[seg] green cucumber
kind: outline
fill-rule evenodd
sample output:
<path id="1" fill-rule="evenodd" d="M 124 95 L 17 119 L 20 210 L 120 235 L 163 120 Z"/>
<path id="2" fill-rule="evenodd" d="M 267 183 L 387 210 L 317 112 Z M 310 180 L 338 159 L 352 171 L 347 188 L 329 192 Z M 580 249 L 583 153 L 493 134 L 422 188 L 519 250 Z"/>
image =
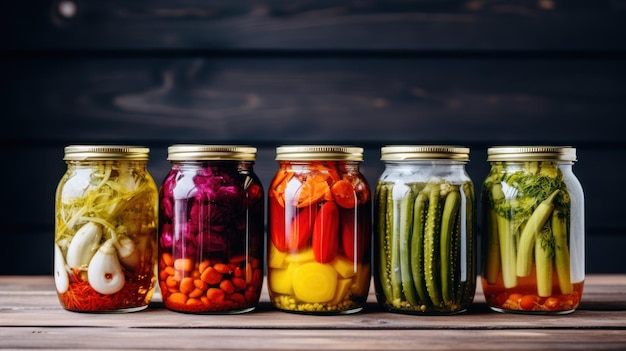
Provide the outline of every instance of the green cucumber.
<path id="1" fill-rule="evenodd" d="M 375 195 L 377 201 L 376 203 L 379 207 L 377 211 L 377 227 L 378 233 L 377 237 L 378 249 L 377 253 L 379 261 L 378 263 L 380 283 L 384 296 L 387 301 L 392 301 L 392 296 L 391 283 L 389 275 L 390 269 L 390 262 L 389 258 L 390 252 L 387 244 L 391 234 L 391 231 L 388 225 L 387 214 L 389 210 L 387 207 L 387 184 L 381 182 L 377 184 Z"/>
<path id="2" fill-rule="evenodd" d="M 415 200 L 413 222 L 413 231 L 411 239 L 411 264 L 413 283 L 421 304 L 430 308 L 431 302 L 426 287 L 423 273 L 424 267 L 424 233 L 425 211 L 428 205 L 428 196 L 421 192 L 420 191 Z"/>
<path id="3" fill-rule="evenodd" d="M 455 225 L 461 202 L 459 191 L 451 191 L 446 195 L 441 222 L 440 249 L 439 257 L 440 259 L 440 265 L 441 291 L 443 300 L 445 305 L 450 305 L 453 301 L 454 279 L 456 266 L 455 262 L 457 258 L 459 249 L 458 244 L 455 239 L 456 225 Z"/>
<path id="4" fill-rule="evenodd" d="M 428 294 L 433 305 L 437 307 L 441 307 L 440 274 L 440 269 L 438 257 L 439 251 L 439 238 L 440 218 L 439 214 L 440 208 L 440 200 L 439 196 L 440 190 L 436 184 L 432 184 L 429 194 L 429 204 L 426 219 L 426 225 L 424 237 L 424 277 Z"/>
<path id="5" fill-rule="evenodd" d="M 415 297 L 416 296 L 411 274 L 410 246 L 413 223 L 413 212 L 415 197 L 415 193 L 407 186 L 407 192 L 400 200 L 396 200 L 399 205 L 399 238 L 400 266 L 399 264 L 402 285 L 405 298 L 408 303 L 412 306 L 417 306 L 418 302 Z"/>

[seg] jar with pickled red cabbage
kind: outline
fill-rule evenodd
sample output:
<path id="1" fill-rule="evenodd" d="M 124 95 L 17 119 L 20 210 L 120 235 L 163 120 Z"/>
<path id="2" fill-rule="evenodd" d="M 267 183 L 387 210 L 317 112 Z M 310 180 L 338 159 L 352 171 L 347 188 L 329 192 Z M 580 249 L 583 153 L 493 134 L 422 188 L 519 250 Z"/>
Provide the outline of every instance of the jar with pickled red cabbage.
<path id="1" fill-rule="evenodd" d="M 363 155 L 363 149 L 358 147 L 323 145 L 279 146 L 275 152 L 279 168 L 268 189 L 268 290 L 272 304 L 279 310 L 309 314 L 340 314 L 359 312 L 364 306 L 368 295 L 371 276 L 370 272 L 371 252 L 371 199 L 369 186 L 359 168 Z"/>
<path id="2" fill-rule="evenodd" d="M 68 167 L 57 186 L 55 208 L 54 279 L 60 304 L 67 310 L 83 312 L 131 312 L 145 309 L 151 300 L 155 287 L 157 224 L 157 208 L 158 190 L 146 167 L 149 156 L 149 149 L 144 147 L 117 145 L 70 145 L 65 148 L 64 159 Z"/>
<path id="3" fill-rule="evenodd" d="M 179 144 L 168 147 L 168 159 L 172 166 L 161 186 L 159 196 L 159 285 L 165 307 L 173 311 L 203 314 L 231 314 L 248 312 L 255 309 L 260 297 L 263 279 L 264 245 L 264 194 L 262 185 L 253 168 L 256 158 L 256 148 L 243 145 L 191 145 Z"/>
<path id="4" fill-rule="evenodd" d="M 584 194 L 580 183 L 572 170 L 576 157 L 576 148 L 556 146 L 503 146 L 488 148 L 488 159 L 491 169 L 483 184 L 482 196 L 483 224 L 482 270 L 481 281 L 486 301 L 492 310 L 500 312 L 511 312 L 529 314 L 565 314 L 573 312 L 580 304 L 585 276 L 584 239 Z"/>

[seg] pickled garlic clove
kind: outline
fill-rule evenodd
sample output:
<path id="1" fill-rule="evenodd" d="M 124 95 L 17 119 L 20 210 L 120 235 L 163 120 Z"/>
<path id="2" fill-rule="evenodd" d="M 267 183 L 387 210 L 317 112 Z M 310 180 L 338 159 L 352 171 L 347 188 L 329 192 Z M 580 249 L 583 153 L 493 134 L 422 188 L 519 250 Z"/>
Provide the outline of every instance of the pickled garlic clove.
<path id="1" fill-rule="evenodd" d="M 56 288 L 58 293 L 63 294 L 68 290 L 69 284 L 69 276 L 67 271 L 65 267 L 65 263 L 63 255 L 59 245 L 55 244 L 54 261 L 54 277 Z"/>
<path id="2" fill-rule="evenodd" d="M 88 222 L 78 230 L 70 242 L 67 253 L 66 260 L 68 265 L 73 268 L 80 268 L 89 264 L 90 261 L 97 249 L 102 237 L 102 231 L 99 225 L 92 222 Z"/>
<path id="3" fill-rule="evenodd" d="M 134 241 L 130 238 L 126 236 L 120 236 L 114 243 L 119 259 L 124 267 L 133 270 L 139 265 L 141 258 L 139 250 L 136 245 Z"/>
<path id="4" fill-rule="evenodd" d="M 91 287 L 98 292 L 106 295 L 115 293 L 121 290 L 125 283 L 125 277 L 114 247 L 114 239 L 109 239 L 98 250 L 90 261 L 88 269 L 88 281 Z"/>

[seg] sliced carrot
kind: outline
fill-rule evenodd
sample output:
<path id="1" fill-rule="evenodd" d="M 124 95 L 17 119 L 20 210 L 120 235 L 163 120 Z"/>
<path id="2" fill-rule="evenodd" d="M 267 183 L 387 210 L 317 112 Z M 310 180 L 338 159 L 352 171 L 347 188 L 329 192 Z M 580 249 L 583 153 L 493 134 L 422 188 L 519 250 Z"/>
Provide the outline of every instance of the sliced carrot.
<path id="1" fill-rule="evenodd" d="M 186 305 L 191 306 L 199 306 L 203 305 L 202 301 L 199 299 L 195 298 L 191 298 L 186 301 Z"/>
<path id="2" fill-rule="evenodd" d="M 327 181 L 317 181 L 312 177 L 307 177 L 307 179 L 303 182 L 298 199 L 298 203 L 297 207 L 302 208 L 316 203 L 322 199 L 327 192 L 329 188 Z"/>
<path id="3" fill-rule="evenodd" d="M 247 284 L 245 280 L 244 279 L 235 277 L 236 278 L 232 278 L 232 282 L 235 287 L 240 290 L 245 290 L 247 286 Z"/>
<path id="4" fill-rule="evenodd" d="M 339 180 L 333 184 L 331 188 L 331 192 L 336 203 L 343 208 L 349 209 L 353 209 L 356 205 L 357 200 L 354 188 L 350 182 L 346 180 Z"/>
<path id="5" fill-rule="evenodd" d="M 180 282 L 173 277 L 175 276 L 168 276 L 166 279 L 166 284 L 168 288 L 177 288 L 179 283 Z"/>
<path id="6" fill-rule="evenodd" d="M 218 288 L 209 288 L 207 291 L 206 295 L 210 302 L 214 303 L 218 303 L 220 304 L 224 302 L 225 295 L 224 291 Z"/>
<path id="7" fill-rule="evenodd" d="M 210 285 L 214 285 L 219 283 L 222 279 L 222 274 L 212 267 L 207 267 L 201 275 L 201 280 L 205 282 Z"/>
<path id="8" fill-rule="evenodd" d="M 174 264 L 174 260 L 171 254 L 165 252 L 165 253 L 162 254 L 161 257 L 166 266 L 171 266 Z"/>
<path id="9" fill-rule="evenodd" d="M 194 264 L 193 259 L 189 258 L 179 258 L 175 260 L 174 261 L 174 268 L 179 271 L 183 271 L 188 272 L 192 271 L 194 267 Z"/>
<path id="10" fill-rule="evenodd" d="M 222 289 L 226 294 L 230 294 L 234 293 L 235 289 L 235 287 L 231 281 L 229 280 L 223 280 L 220 284 L 220 289 Z"/>
<path id="11" fill-rule="evenodd" d="M 194 290 L 195 287 L 193 282 L 193 278 L 189 277 L 186 277 L 181 280 L 179 288 L 180 292 L 187 295 Z"/>
<path id="12" fill-rule="evenodd" d="M 207 290 L 208 288 L 208 284 L 200 279 L 196 279 L 195 278 L 194 283 L 195 288 L 202 290 Z"/>
<path id="13" fill-rule="evenodd" d="M 186 304 L 188 298 L 185 294 L 179 293 L 172 293 L 167 299 L 167 301 L 172 304 Z"/>
<path id="14" fill-rule="evenodd" d="M 209 266 L 210 266 L 210 261 L 208 260 L 202 260 L 198 265 L 198 270 L 200 273 L 204 272 L 205 269 Z"/>
<path id="15" fill-rule="evenodd" d="M 201 297 L 204 296 L 204 290 L 198 288 L 194 288 L 193 291 L 192 291 L 188 294 L 189 298 L 196 298 L 196 299 Z"/>
<path id="16" fill-rule="evenodd" d="M 214 269 L 220 273 L 224 274 L 228 274 L 231 272 L 231 268 L 227 265 L 223 263 L 216 263 L 213 267 Z"/>
<path id="17" fill-rule="evenodd" d="M 172 275 L 172 277 L 176 273 L 174 268 L 172 266 L 168 266 L 166 267 L 165 267 L 163 271 L 168 275 Z"/>

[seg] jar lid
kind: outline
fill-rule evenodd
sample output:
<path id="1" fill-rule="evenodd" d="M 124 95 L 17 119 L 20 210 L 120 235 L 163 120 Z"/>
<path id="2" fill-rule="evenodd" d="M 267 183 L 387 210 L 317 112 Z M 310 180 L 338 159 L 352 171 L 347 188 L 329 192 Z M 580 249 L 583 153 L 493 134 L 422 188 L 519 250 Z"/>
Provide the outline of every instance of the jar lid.
<path id="1" fill-rule="evenodd" d="M 99 160 L 138 160 L 145 161 L 149 159 L 149 148 L 141 146 L 115 145 L 69 145 L 64 148 L 64 160 L 82 161 Z"/>
<path id="2" fill-rule="evenodd" d="M 276 160 L 292 161 L 303 160 L 336 160 L 359 161 L 363 161 L 363 148 L 351 146 L 329 145 L 298 145 L 294 146 L 281 146 L 276 148 Z"/>
<path id="3" fill-rule="evenodd" d="M 469 161 L 469 155 L 470 149 L 465 147 L 445 145 L 395 145 L 391 146 L 385 146 L 381 148 L 381 160 L 385 161 L 422 160 L 450 160 Z"/>
<path id="4" fill-rule="evenodd" d="M 254 161 L 256 157 L 257 148 L 243 145 L 214 145 L 192 144 L 176 144 L 168 147 L 168 161 L 175 161 L 198 160 L 222 160 L 245 161 Z"/>
<path id="5" fill-rule="evenodd" d="M 577 160 L 576 149 L 570 146 L 500 146 L 496 147 L 490 147 L 487 151 L 487 161 L 533 161 L 548 160 L 569 161 L 573 162 Z"/>

